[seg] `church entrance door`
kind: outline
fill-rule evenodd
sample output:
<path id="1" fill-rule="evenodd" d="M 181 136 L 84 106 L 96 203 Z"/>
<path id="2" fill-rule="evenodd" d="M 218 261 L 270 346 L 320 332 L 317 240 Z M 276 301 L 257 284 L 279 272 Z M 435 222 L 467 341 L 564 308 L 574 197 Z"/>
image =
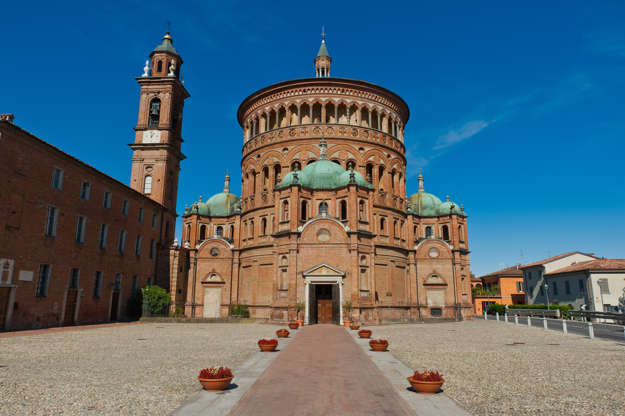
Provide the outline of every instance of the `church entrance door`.
<path id="1" fill-rule="evenodd" d="M 315 297 L 317 301 L 317 323 L 333 323 L 333 294 L 332 285 L 326 284 L 319 284 L 315 286 Z"/>

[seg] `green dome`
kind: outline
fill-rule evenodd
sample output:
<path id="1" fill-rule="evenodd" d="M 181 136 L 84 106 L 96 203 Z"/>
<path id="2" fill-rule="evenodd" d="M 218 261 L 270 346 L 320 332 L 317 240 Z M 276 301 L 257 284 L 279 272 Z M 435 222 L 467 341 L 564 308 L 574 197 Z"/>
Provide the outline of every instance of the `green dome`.
<path id="1" fill-rule="evenodd" d="M 439 216 L 439 207 L 442 203 L 440 199 L 434 195 L 424 191 L 420 191 L 408 197 L 408 205 L 416 215 L 421 216 Z"/>
<path id="2" fill-rule="evenodd" d="M 368 184 L 363 175 L 356 171 L 350 170 L 345 171 L 339 176 L 339 180 L 340 186 L 345 186 L 350 184 L 350 175 L 352 171 L 354 175 L 354 183 L 360 186 L 372 188 L 371 184 Z"/>
<path id="3" fill-rule="evenodd" d="M 278 187 L 285 187 L 289 186 L 293 184 L 301 183 L 301 171 L 297 170 L 288 173 L 283 177 Z M 298 176 L 297 180 L 295 180 L 295 174 L 299 175 Z"/>
<path id="4" fill-rule="evenodd" d="M 301 176 L 300 181 L 303 186 L 313 189 L 333 189 L 342 186 L 339 181 L 339 178 L 345 171 L 340 165 L 329 160 L 325 159 L 321 159 L 306 166 L 301 172 Z"/>
<path id="5" fill-rule="evenodd" d="M 452 213 L 460 215 L 465 215 L 463 211 L 461 209 L 459 205 L 449 200 L 449 197 L 447 197 L 446 201 L 440 204 L 439 208 L 438 209 L 439 215 L 448 215 Z"/>
<path id="6" fill-rule="evenodd" d="M 209 215 L 213 217 L 224 217 L 232 215 L 236 212 L 240 210 L 240 200 L 238 196 L 229 192 L 221 192 L 211 197 L 206 203 L 208 206 L 209 211 Z"/>

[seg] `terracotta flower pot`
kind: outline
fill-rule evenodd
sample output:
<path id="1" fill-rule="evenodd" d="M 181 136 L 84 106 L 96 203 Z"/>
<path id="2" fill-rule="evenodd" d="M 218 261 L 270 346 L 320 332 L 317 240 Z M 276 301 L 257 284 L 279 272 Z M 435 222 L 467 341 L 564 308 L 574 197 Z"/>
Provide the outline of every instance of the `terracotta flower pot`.
<path id="1" fill-rule="evenodd" d="M 416 380 L 412 377 L 408 377 L 407 379 L 415 391 L 426 394 L 434 394 L 438 392 L 443 384 L 445 380 L 435 381 L 420 381 Z"/>
<path id="2" fill-rule="evenodd" d="M 295 321 L 298 323 L 299 327 L 303 326 L 304 325 L 303 320 L 299 320 L 299 319 Z"/>
<path id="3" fill-rule="evenodd" d="M 345 320 L 344 321 L 344 326 L 349 327 L 351 323 L 351 321 Z"/>
<path id="4" fill-rule="evenodd" d="M 360 325 L 358 324 L 353 323 L 351 324 L 350 325 L 350 329 L 354 330 L 358 330 L 360 327 Z"/>
<path id="5" fill-rule="evenodd" d="M 277 330 L 276 333 L 279 338 L 287 338 L 289 335 L 289 331 L 285 329 L 279 329 L 281 330 Z"/>
<path id="6" fill-rule="evenodd" d="M 212 379 L 208 379 L 198 378 L 198 379 L 202 385 L 205 390 L 214 391 L 218 391 L 223 390 L 229 386 L 231 382 L 234 377 L 227 377 L 225 378 Z"/>
<path id="7" fill-rule="evenodd" d="M 294 330 L 298 329 L 299 325 L 297 322 L 289 322 L 288 325 L 290 329 Z"/>
<path id="8" fill-rule="evenodd" d="M 363 329 L 359 331 L 358 334 L 360 338 L 370 338 L 372 333 L 372 331 L 371 330 Z"/>
<path id="9" fill-rule="evenodd" d="M 276 350 L 278 344 L 259 344 L 261 351 L 266 352 L 271 352 Z"/>
<path id="10" fill-rule="evenodd" d="M 376 342 L 376 340 L 371 340 L 369 343 L 371 348 L 375 351 L 379 352 L 386 351 L 388 346 L 388 342 L 380 343 Z"/>

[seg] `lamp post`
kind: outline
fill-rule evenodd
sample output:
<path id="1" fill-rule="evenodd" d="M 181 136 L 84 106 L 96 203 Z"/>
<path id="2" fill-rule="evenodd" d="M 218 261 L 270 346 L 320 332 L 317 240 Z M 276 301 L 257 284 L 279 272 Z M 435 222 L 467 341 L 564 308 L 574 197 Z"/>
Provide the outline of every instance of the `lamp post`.
<path id="1" fill-rule="evenodd" d="M 545 290 L 547 298 L 547 302 L 548 310 L 550 309 L 549 294 L 549 286 L 547 282 L 545 282 L 544 285 Z"/>

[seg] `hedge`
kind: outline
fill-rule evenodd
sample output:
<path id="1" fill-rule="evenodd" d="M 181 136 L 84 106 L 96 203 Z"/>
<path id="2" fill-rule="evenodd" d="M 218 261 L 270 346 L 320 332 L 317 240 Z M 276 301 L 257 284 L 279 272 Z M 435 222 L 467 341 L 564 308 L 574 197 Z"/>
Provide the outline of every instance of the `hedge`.
<path id="1" fill-rule="evenodd" d="M 564 305 L 552 304 L 548 306 L 550 310 L 558 309 L 562 318 L 568 319 L 570 310 L 573 309 L 571 305 Z M 547 305 L 541 304 L 534 304 L 530 305 L 520 304 L 508 305 L 509 309 L 547 309 Z M 486 313 L 491 314 L 495 314 L 497 311 L 501 315 L 505 313 L 505 305 L 499 304 L 490 304 Z"/>
<path id="2" fill-rule="evenodd" d="M 230 315 L 233 316 L 238 316 L 246 318 L 249 318 L 250 316 L 249 310 L 247 305 L 237 304 L 231 304 L 230 307 Z"/>

